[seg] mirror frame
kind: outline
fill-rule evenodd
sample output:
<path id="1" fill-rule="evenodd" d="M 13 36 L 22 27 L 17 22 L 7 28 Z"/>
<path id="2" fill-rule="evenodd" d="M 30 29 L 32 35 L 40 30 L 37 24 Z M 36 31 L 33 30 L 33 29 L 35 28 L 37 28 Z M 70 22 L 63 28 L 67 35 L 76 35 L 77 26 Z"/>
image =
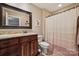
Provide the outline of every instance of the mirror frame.
<path id="1" fill-rule="evenodd" d="M 28 29 L 32 29 L 32 13 L 19 8 L 9 5 L 4 3 L 0 3 L 0 14 L 1 12 L 0 16 L 0 20 L 1 18 L 0 23 L 0 29 L 5 29 L 3 28 L 8 29 L 25 29 L 23 28 Z M 2 22 L 3 18 L 2 13 L 2 7 L 10 8 L 11 9 L 21 12 L 25 13 L 29 15 L 29 26 L 2 26 Z"/>

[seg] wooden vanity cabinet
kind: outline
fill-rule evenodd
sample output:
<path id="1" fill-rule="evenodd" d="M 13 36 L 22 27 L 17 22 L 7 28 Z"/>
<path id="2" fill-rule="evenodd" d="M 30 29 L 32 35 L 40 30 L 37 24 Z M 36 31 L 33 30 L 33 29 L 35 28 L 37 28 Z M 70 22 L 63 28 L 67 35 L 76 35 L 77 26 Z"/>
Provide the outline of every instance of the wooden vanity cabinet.
<path id="1" fill-rule="evenodd" d="M 13 55 L 18 56 L 19 54 L 19 50 L 20 52 L 19 48 L 20 46 L 18 44 L 18 38 L 12 38 L 10 39 L 6 39 L 0 40 L 0 55 L 3 56 L 10 56 L 12 55 L 15 56 Z"/>
<path id="2" fill-rule="evenodd" d="M 38 45 L 37 36 L 34 36 L 30 37 L 31 42 L 30 40 L 31 46 L 31 57 L 33 55 L 37 55 L 38 51 Z"/>
<path id="3" fill-rule="evenodd" d="M 37 35 L 28 35 L 30 36 L 26 36 L 14 38 L 4 39 L 0 40 L 0 56 L 33 56 L 37 55 L 38 51 L 38 44 Z"/>
<path id="4" fill-rule="evenodd" d="M 21 52 L 22 55 L 24 56 L 28 55 L 26 56 L 33 56 L 37 55 L 38 51 L 38 43 L 37 36 L 36 35 L 33 35 L 29 36 L 20 38 L 21 48 L 22 49 Z"/>
<path id="5" fill-rule="evenodd" d="M 20 43 L 21 55 L 24 56 L 30 56 L 30 42 L 28 41 L 30 41 L 28 37 L 21 37 L 20 39 Z"/>

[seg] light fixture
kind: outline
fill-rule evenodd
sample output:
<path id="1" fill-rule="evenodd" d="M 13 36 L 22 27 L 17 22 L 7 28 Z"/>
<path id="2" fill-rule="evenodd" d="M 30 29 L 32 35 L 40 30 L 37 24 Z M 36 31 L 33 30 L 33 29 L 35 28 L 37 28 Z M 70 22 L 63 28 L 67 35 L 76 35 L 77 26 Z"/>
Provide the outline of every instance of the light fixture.
<path id="1" fill-rule="evenodd" d="M 58 7 L 62 7 L 62 4 L 58 4 Z"/>

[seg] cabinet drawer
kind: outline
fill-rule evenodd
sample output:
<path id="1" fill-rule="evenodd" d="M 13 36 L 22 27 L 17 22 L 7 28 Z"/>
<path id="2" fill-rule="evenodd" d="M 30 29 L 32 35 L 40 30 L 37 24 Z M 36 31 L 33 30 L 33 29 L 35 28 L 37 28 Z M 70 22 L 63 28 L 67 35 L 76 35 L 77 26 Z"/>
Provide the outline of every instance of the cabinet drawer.
<path id="1" fill-rule="evenodd" d="M 21 37 L 20 39 L 20 43 L 27 42 L 29 42 L 29 37 Z"/>
<path id="2" fill-rule="evenodd" d="M 0 40 L 0 49 L 3 48 L 10 46 L 9 45 L 9 41 L 7 40 Z"/>
<path id="3" fill-rule="evenodd" d="M 34 35 L 30 36 L 30 39 L 32 40 L 37 39 L 37 35 Z"/>
<path id="4" fill-rule="evenodd" d="M 13 45 L 18 44 L 18 38 L 12 38 L 10 39 L 0 40 L 0 49 L 3 48 L 9 47 L 9 46 Z"/>
<path id="5" fill-rule="evenodd" d="M 9 41 L 9 45 L 13 45 L 18 44 L 18 38 L 13 38 L 9 40 L 7 41 Z"/>

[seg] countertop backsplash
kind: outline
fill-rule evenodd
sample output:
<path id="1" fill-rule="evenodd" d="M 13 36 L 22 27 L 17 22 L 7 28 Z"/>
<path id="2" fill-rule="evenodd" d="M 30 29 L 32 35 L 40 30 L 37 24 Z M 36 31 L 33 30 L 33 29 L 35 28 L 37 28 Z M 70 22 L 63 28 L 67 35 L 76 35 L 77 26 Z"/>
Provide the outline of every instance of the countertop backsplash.
<path id="1" fill-rule="evenodd" d="M 0 35 L 7 34 L 12 34 L 21 33 L 28 32 L 32 32 L 32 30 L 30 29 L 17 29 L 19 30 L 13 29 L 7 29 L 3 30 L 5 29 L 0 29 Z"/>

